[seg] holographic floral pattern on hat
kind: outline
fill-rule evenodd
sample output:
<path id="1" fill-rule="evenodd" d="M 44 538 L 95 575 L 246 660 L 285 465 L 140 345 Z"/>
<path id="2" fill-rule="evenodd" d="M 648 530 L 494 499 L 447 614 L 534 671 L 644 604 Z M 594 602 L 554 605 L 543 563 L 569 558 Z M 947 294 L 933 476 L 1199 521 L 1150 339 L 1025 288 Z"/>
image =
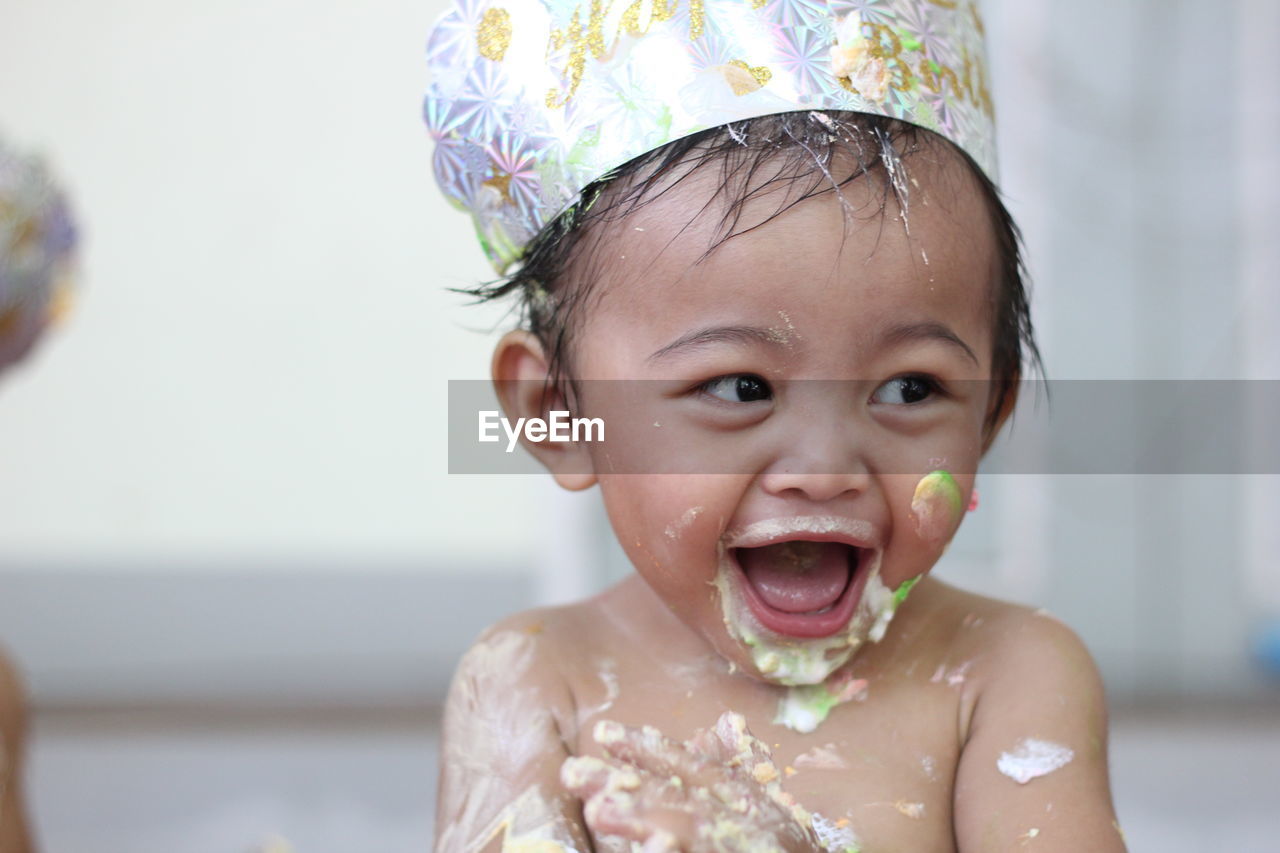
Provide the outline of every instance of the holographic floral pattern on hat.
<path id="1" fill-rule="evenodd" d="M 499 273 L 505 273 L 540 229 L 574 203 L 585 186 L 637 156 L 692 133 L 743 119 L 798 110 L 835 109 L 882 115 L 914 123 L 943 135 L 969 154 L 988 175 L 995 178 L 993 110 L 987 82 L 982 21 L 974 0 L 454 0 L 428 41 L 429 82 L 423 116 L 436 148 L 432 165 L 446 198 L 473 217 L 482 246 Z"/>

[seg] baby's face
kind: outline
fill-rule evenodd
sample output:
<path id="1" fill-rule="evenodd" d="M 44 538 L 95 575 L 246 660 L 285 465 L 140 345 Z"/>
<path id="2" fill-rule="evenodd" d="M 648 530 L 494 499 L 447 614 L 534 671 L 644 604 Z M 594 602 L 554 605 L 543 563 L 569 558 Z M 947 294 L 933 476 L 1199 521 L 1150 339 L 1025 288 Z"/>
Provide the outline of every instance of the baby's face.
<path id="1" fill-rule="evenodd" d="M 747 234 L 730 239 L 700 263 L 719 217 L 719 201 L 689 224 L 711 193 L 711 174 L 689 178 L 612 229 L 598 248 L 596 295 L 573 341 L 572 371 L 579 380 L 649 380 L 585 384 L 578 412 L 605 420 L 608 440 L 592 457 L 614 531 L 638 571 L 681 620 L 747 673 L 778 683 L 814 683 L 825 678 L 884 628 L 894 588 L 930 569 L 959 524 L 983 445 L 993 342 L 991 302 L 996 265 L 990 219 L 976 185 L 960 164 L 926 154 L 906 161 L 911 191 L 905 216 L 891 198 L 882 217 L 878 185 L 862 178 L 844 189 L 855 213 L 846 221 L 834 192 L 808 200 Z M 959 493 L 932 507 L 933 521 L 922 528 L 911 503 L 921 476 L 936 469 L 952 471 Z M 747 210 L 739 228 L 756 223 L 778 205 L 774 196 Z M 681 473 L 650 473 L 674 458 Z"/>

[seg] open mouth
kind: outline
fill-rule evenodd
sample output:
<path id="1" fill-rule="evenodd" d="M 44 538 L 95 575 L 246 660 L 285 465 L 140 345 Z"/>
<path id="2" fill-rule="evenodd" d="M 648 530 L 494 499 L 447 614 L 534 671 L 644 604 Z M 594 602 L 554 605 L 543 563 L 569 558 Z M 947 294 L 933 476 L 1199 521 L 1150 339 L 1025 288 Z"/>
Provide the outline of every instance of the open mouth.
<path id="1" fill-rule="evenodd" d="M 841 542 L 796 539 L 754 547 L 736 547 L 729 550 L 734 562 L 743 575 L 746 603 L 763 626 L 776 633 L 793 637 L 818 638 L 835 634 L 849 624 L 866 580 L 866 567 L 870 551 Z"/>

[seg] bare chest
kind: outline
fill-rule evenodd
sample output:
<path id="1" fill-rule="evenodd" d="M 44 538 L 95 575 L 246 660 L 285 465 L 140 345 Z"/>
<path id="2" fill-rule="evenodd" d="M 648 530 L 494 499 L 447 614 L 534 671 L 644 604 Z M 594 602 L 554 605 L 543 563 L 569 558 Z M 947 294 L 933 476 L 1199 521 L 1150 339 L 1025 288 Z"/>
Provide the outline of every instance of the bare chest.
<path id="1" fill-rule="evenodd" d="M 815 822 L 834 850 L 854 847 L 862 853 L 905 851 L 954 851 L 952 820 L 953 783 L 959 752 L 957 691 L 924 679 L 904 677 L 871 680 L 861 697 L 836 707 L 812 733 L 796 732 L 777 721 L 782 692 L 779 688 L 708 674 L 663 673 L 659 678 L 641 668 L 604 670 L 596 684 L 583 684 L 580 689 L 576 742 L 578 754 L 601 754 L 590 734 L 596 720 L 611 719 L 633 726 L 652 725 L 673 739 L 687 740 L 699 729 L 711 726 L 724 711 L 743 713 L 753 734 L 770 746 L 783 788 L 816 816 Z"/>

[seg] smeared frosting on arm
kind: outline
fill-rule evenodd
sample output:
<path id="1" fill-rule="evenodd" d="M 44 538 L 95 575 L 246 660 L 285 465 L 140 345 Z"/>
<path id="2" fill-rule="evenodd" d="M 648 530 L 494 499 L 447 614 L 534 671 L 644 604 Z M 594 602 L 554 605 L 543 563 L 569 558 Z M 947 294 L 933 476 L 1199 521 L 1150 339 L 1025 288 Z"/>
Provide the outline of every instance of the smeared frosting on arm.
<path id="1" fill-rule="evenodd" d="M 559 853 L 591 849 L 577 816 L 578 803 L 558 785 L 559 765 L 569 753 L 561 737 L 552 708 L 553 693 L 546 682 L 548 673 L 540 670 L 536 633 L 519 630 L 497 630 L 485 636 L 463 657 L 451 687 L 445 713 L 436 850 L 444 853 L 500 850 L 506 853 Z"/>
<path id="2" fill-rule="evenodd" d="M 1069 748 L 1052 742 L 1034 738 L 1023 738 L 1012 752 L 1002 752 L 997 762 L 999 771 L 1020 784 L 1025 784 L 1038 777 L 1046 775 L 1067 765 L 1074 757 L 1074 751 Z"/>

